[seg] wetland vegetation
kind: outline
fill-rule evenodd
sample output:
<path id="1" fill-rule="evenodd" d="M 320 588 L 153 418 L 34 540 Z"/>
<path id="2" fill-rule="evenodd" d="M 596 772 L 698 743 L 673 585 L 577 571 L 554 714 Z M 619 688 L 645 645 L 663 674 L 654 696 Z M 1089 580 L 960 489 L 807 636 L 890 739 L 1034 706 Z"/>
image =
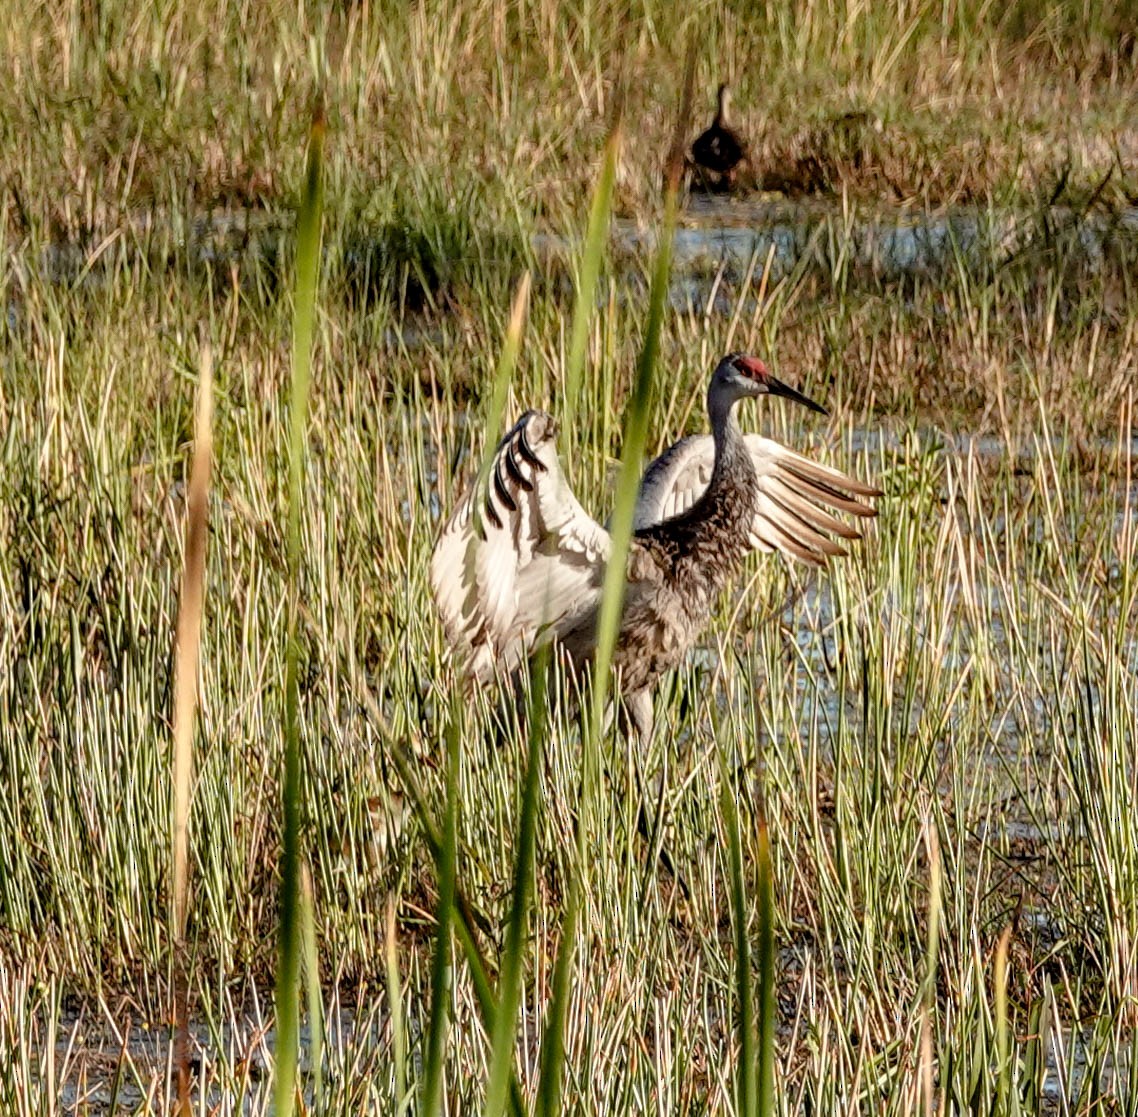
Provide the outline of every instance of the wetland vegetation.
<path id="1" fill-rule="evenodd" d="M 288 680 L 295 679 L 300 836 L 326 1021 L 320 1098 L 303 1028 L 300 1088 L 316 1112 L 338 1114 L 531 1105 L 544 1113 L 753 1112 L 767 1104 L 740 1069 L 763 1062 L 738 1020 L 741 991 L 773 967 L 774 1107 L 778 1112 L 1123 1113 L 1138 1105 L 1138 797 L 1133 387 L 1138 351 L 1138 43 L 1133 5 L 1057 2 L 659 6 L 635 0 L 191 5 L 51 0 L 15 6 L 0 29 L 0 968 L 0 1106 L 17 1114 L 171 1110 L 171 1003 L 185 967 L 196 1112 L 263 1113 L 271 1109 Z M 555 680 L 540 743 L 492 730 L 493 696 L 460 702 L 425 576 L 434 535 L 505 414 L 538 405 L 564 415 L 589 217 L 619 89 L 624 132 L 612 188 L 613 224 L 582 339 L 583 372 L 562 454 L 586 508 L 607 515 L 649 318 L 649 290 L 666 215 L 659 188 L 693 33 L 698 44 L 694 135 L 724 74 L 770 197 L 685 202 L 647 406 L 649 453 L 703 424 L 705 380 L 722 352 L 746 348 L 831 410 L 824 420 L 771 403 L 743 421 L 886 490 L 864 542 L 822 574 L 756 559 L 699 651 L 656 700 L 657 737 L 647 754 L 602 734 L 597 767 L 584 776 L 582 730 Z M 174 653 L 199 376 L 207 343 L 213 366 L 213 463 L 188 845 L 190 900 L 179 962 L 172 868 Z M 290 536 L 290 345 L 306 142 L 316 93 L 325 103 L 324 219 L 301 513 Z M 928 266 L 895 268 L 864 247 L 866 228 L 948 228 Z M 457 911 L 444 1042 L 432 998 L 441 912 Z M 495 994 L 516 993 L 517 1037 L 494 1025 L 469 938 Z M 646 787 L 660 824 L 645 842 L 637 822 Z M 782 222 L 802 249 L 784 258 L 766 233 Z M 524 287 L 529 303 L 521 330 L 510 309 Z"/>

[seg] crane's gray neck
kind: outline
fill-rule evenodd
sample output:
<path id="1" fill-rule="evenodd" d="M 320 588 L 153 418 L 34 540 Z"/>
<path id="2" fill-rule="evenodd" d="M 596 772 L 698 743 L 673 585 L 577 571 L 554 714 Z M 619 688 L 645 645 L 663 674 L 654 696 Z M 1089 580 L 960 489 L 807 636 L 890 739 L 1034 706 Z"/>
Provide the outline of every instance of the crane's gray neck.
<path id="1" fill-rule="evenodd" d="M 715 457 L 711 478 L 699 506 L 700 536 L 696 550 L 703 565 L 701 577 L 704 588 L 712 595 L 724 586 L 748 550 L 749 528 L 755 512 L 756 488 L 756 472 L 744 437 L 733 414 L 738 397 L 731 388 L 721 384 L 709 393 L 708 405 L 715 449 Z"/>
<path id="2" fill-rule="evenodd" d="M 708 401 L 708 410 L 715 446 L 715 460 L 712 478 L 712 484 L 728 476 L 741 455 L 746 457 L 746 449 L 743 436 L 734 415 L 734 406 L 737 401 L 724 393 L 710 391 Z"/>

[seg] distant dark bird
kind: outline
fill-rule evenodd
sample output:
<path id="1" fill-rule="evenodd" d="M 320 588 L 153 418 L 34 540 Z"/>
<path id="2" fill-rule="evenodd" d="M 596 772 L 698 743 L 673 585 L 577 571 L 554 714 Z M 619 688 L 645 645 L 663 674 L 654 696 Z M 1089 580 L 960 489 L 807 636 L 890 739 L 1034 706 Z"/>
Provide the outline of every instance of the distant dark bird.
<path id="1" fill-rule="evenodd" d="M 730 126 L 727 119 L 731 95 L 729 84 L 725 82 L 719 86 L 717 111 L 711 125 L 696 138 L 691 147 L 692 161 L 698 172 L 703 172 L 704 184 L 726 190 L 734 189 L 740 182 L 744 171 L 751 173 L 752 167 L 748 145 L 739 132 Z"/>
<path id="2" fill-rule="evenodd" d="M 869 518 L 876 511 L 861 499 L 879 496 L 878 490 L 812 461 L 767 438 L 740 432 L 732 411 L 737 400 L 768 395 L 783 396 L 824 414 L 823 408 L 772 376 L 762 360 L 732 353 L 718 363 L 706 396 L 713 435 L 683 438 L 652 463 L 643 477 L 635 512 L 624 605 L 613 660 L 625 709 L 634 729 L 646 742 L 653 725 L 652 689 L 662 674 L 678 665 L 707 624 L 718 597 L 752 549 L 781 553 L 816 566 L 845 551 L 828 537 L 856 540 L 860 535 L 826 509 Z M 509 677 L 540 643 L 555 641 L 578 671 L 592 660 L 605 566 L 611 551 L 611 536 L 577 503 L 558 465 L 553 417 L 541 411 L 527 411 L 504 438 L 493 459 L 485 492 L 467 492 L 441 533 L 431 560 L 430 580 L 447 636 L 472 682 Z"/>

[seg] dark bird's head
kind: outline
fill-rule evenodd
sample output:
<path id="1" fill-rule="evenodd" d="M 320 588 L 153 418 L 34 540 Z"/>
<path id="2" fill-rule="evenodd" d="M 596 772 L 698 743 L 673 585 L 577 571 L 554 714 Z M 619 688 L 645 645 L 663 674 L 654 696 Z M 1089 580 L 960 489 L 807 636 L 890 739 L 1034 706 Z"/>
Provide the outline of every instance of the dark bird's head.
<path id="1" fill-rule="evenodd" d="M 728 410 L 737 400 L 768 395 L 780 396 L 797 402 L 823 415 L 828 414 L 824 408 L 793 388 L 775 378 L 761 359 L 739 353 L 732 353 L 722 358 L 714 372 L 708 392 L 708 410 L 714 414 L 724 405 Z"/>

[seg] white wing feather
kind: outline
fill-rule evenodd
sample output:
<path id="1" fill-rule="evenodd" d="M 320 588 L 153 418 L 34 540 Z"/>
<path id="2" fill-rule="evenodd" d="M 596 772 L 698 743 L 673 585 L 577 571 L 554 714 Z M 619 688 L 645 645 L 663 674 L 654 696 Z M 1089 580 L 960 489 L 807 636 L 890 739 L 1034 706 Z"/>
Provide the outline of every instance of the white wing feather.
<path id="1" fill-rule="evenodd" d="M 610 536 L 580 506 L 562 474 L 556 452 L 554 419 L 544 412 L 530 411 L 505 435 L 492 461 L 485 492 L 468 491 L 443 529 L 431 558 L 430 581 L 448 636 L 469 676 L 480 683 L 519 664 L 545 634 L 555 635 L 596 602 L 611 546 Z"/>
<path id="2" fill-rule="evenodd" d="M 844 548 L 830 540 L 831 535 L 848 540 L 860 539 L 859 533 L 832 514 L 830 509 L 861 517 L 875 516 L 874 508 L 862 499 L 881 495 L 878 491 L 833 468 L 820 465 L 770 439 L 749 433 L 745 438 L 758 479 L 758 508 L 750 529 L 750 544 L 763 552 L 779 552 L 813 565 L 823 564 L 828 556 L 845 554 Z M 710 483 L 714 462 L 714 441 L 710 435 L 682 438 L 650 465 L 644 476 L 634 516 L 634 527 L 639 530 L 683 513 L 695 505 Z"/>

